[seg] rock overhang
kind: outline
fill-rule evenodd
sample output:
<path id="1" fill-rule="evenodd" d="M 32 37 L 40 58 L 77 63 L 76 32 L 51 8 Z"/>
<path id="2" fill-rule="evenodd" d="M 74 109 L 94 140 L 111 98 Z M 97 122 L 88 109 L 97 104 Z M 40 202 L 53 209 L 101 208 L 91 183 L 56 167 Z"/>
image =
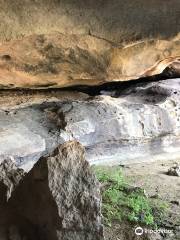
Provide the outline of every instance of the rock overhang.
<path id="1" fill-rule="evenodd" d="M 172 0 L 171 3 L 160 0 L 157 1 L 129 0 L 125 2 L 121 0 L 111 1 L 84 1 L 80 0 L 76 1 L 59 1 L 55 0 L 35 1 L 30 0 L 23 2 L 19 1 L 13 2 L 9 0 L 5 2 L 1 0 L 0 18 L 1 22 L 0 31 L 0 88 L 61 88 L 69 86 L 82 85 L 99 85 L 106 82 L 117 81 L 125 81 L 155 75 L 160 73 L 169 66 L 174 71 L 179 74 L 180 45 L 179 12 L 180 4 L 178 0 Z"/>

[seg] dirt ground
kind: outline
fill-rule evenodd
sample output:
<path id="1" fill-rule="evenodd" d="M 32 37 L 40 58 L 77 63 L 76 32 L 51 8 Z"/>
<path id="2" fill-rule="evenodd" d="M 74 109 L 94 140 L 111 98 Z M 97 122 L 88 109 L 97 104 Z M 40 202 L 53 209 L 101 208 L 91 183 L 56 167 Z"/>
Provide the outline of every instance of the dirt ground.
<path id="1" fill-rule="evenodd" d="M 137 236 L 135 233 L 135 229 L 140 225 L 135 225 L 128 223 L 114 223 L 111 228 L 105 228 L 105 232 L 106 240 L 137 240 L 141 239 L 146 240 L 179 240 L 180 238 L 180 177 L 166 175 L 168 169 L 173 166 L 174 162 L 170 161 L 159 161 L 153 163 L 135 164 L 123 166 L 123 172 L 129 183 L 134 186 L 141 187 L 145 190 L 149 197 L 156 196 L 168 203 L 169 205 L 168 215 L 167 218 L 163 224 L 163 229 L 170 230 L 169 233 L 164 233 L 159 234 L 154 232 Z M 180 164 L 180 160 L 177 160 L 176 163 Z"/>

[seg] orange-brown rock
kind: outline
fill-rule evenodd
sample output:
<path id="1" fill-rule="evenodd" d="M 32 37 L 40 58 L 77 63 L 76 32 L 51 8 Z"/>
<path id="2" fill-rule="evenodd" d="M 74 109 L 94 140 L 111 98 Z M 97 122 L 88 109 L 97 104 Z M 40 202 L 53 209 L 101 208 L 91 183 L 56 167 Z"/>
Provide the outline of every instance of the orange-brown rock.
<path id="1" fill-rule="evenodd" d="M 169 1 L 161 0 L 111 0 L 78 0 L 74 1 L 70 0 L 30 0 L 22 1 L 0 0 L 0 88 L 32 88 L 63 87 L 82 84 L 91 85 L 95 85 L 110 81 L 123 81 L 161 73 L 167 66 L 171 66 L 175 71 L 179 72 L 180 40 L 179 34 L 180 30 L 180 0 L 174 0 Z"/>
<path id="2" fill-rule="evenodd" d="M 155 40 L 143 41 L 132 45 L 120 46 L 115 46 L 107 41 L 88 35 L 74 35 L 53 34 L 49 35 L 37 35 L 26 37 L 21 40 L 13 40 L 0 46 L 0 84 L 1 88 L 33 88 L 64 87 L 78 85 L 98 85 L 106 82 L 131 80 L 146 76 L 150 76 L 161 73 L 168 65 L 179 67 L 180 63 L 180 41 L 177 39 L 169 41 L 161 40 Z"/>

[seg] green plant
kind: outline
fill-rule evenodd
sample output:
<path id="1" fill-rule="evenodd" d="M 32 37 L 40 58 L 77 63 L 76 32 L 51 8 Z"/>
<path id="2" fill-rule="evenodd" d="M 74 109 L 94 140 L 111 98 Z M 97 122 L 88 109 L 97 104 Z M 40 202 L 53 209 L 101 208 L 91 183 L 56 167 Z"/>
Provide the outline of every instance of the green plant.
<path id="1" fill-rule="evenodd" d="M 130 211 L 128 215 L 128 219 L 131 221 L 139 222 L 148 225 L 154 225 L 154 221 L 153 210 L 151 205 L 149 199 L 142 195 L 142 193 L 133 193 L 128 196 L 127 197 L 127 205 L 130 209 Z"/>
<path id="2" fill-rule="evenodd" d="M 121 167 L 94 167 L 94 171 L 102 186 L 102 211 L 104 219 L 105 224 L 111 226 L 112 221 L 118 221 L 125 220 L 155 227 L 163 221 L 164 213 L 167 212 L 167 206 L 164 202 L 159 200 L 160 199 L 153 200 L 147 197 L 144 193 L 143 189 L 130 187 L 127 181 L 123 175 Z"/>

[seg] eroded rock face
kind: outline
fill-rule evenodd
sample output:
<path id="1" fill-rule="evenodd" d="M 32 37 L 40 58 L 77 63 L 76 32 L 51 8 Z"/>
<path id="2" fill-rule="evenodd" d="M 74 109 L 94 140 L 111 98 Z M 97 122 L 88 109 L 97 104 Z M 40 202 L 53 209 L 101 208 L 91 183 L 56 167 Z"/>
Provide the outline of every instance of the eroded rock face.
<path id="1" fill-rule="evenodd" d="M 25 174 L 23 170 L 16 167 L 15 162 L 10 159 L 5 159 L 0 165 L 0 190 L 1 188 L 0 193 L 1 198 L 0 203 L 6 204 L 5 203 L 7 202 L 15 188 L 19 183 L 22 178 L 23 178 Z"/>
<path id="2" fill-rule="evenodd" d="M 179 0 L 163 1 L 165 0 L 151 0 L 147 1 L 141 0 L 90 0 L 92 1 L 84 0 L 70 1 L 64 0 L 41 0 L 37 1 L 31 0 L 27 0 L 23 2 L 20 0 L 13 1 L 9 0 L 0 0 L 0 20 L 1 24 L 0 29 L 0 38 L 2 41 L 20 38 L 35 34 L 48 34 L 54 32 L 61 32 L 65 34 L 91 34 L 112 42 L 131 41 L 138 39 L 161 38 L 167 38 L 175 36 L 179 33 L 179 28 L 180 24 L 179 19 L 179 12 L 180 4 Z"/>
<path id="3" fill-rule="evenodd" d="M 4 160 L 0 166 L 0 211 L 1 215 L 0 222 L 0 239 L 5 240 L 86 240 L 103 239 L 103 228 L 101 224 L 101 200 L 99 184 L 95 176 L 91 171 L 89 165 L 84 156 L 84 148 L 78 142 L 69 142 L 60 146 L 50 155 L 39 160 L 30 172 L 25 175 L 24 171 L 16 167 L 15 163 L 12 159 Z"/>
<path id="4" fill-rule="evenodd" d="M 0 165 L 0 212 L 1 216 L 0 221 L 0 239 L 3 240 L 21 240 L 26 239 L 31 240 L 36 239 L 32 237 L 35 236 L 35 230 L 31 223 L 30 223 L 24 218 L 17 213 L 15 209 L 11 208 L 9 201 L 13 192 L 17 189 L 16 188 L 25 175 L 25 172 L 21 169 L 17 168 L 17 167 L 14 160 L 12 159 L 5 159 Z"/>
<path id="5" fill-rule="evenodd" d="M 69 1 L 47 0 L 36 1 L 30 0 L 23 2 L 19 0 L 14 2 L 0 0 L 0 88 L 59 88 L 78 85 L 98 85 L 106 82 L 117 81 L 125 81 L 153 75 L 159 74 L 169 66 L 176 73 L 180 71 L 180 29 L 179 14 L 180 4 L 179 0 L 172 0 L 169 2 L 162 0 L 152 0 L 148 1 L 140 0 L 115 0 L 111 1 L 105 0 L 94 0 L 90 1 L 86 0 Z"/>
<path id="6" fill-rule="evenodd" d="M 103 239 L 103 229 L 101 223 L 101 214 L 100 210 L 101 200 L 99 186 L 95 176 L 91 171 L 88 162 L 85 160 L 83 147 L 78 142 L 68 142 L 59 147 L 50 155 L 40 159 L 29 173 L 25 177 L 17 187 L 10 200 L 10 204 L 19 214 L 30 222 L 36 229 L 36 234 L 35 239 L 41 240 L 86 240 Z"/>
<path id="7" fill-rule="evenodd" d="M 55 149 L 58 145 L 70 140 L 78 140 L 86 149 L 86 158 L 91 163 L 115 163 L 147 161 L 162 159 L 175 159 L 179 157 L 180 150 L 179 139 L 180 132 L 179 109 L 180 94 L 179 79 L 171 79 L 156 82 L 136 84 L 132 84 L 128 89 L 124 90 L 121 88 L 111 91 L 102 91 L 100 96 L 91 97 L 86 94 L 80 94 L 73 97 L 71 93 L 65 92 L 56 93 L 49 94 L 47 99 L 46 94 L 38 96 L 36 92 L 35 96 L 26 94 L 25 97 L 19 95 L 21 102 L 17 107 L 18 96 L 14 96 L 1 96 L 0 101 L 2 104 L 0 114 L 0 159 L 2 160 L 8 157 L 13 157 L 19 167 L 29 171 L 40 156 L 47 154 Z M 4 104 L 2 100 L 4 97 L 8 100 L 9 104 Z M 17 137 L 19 140 L 17 145 L 16 141 Z"/>
<path id="8" fill-rule="evenodd" d="M 43 155 L 53 151 L 59 144 L 64 142 L 62 138 L 59 135 L 61 124 L 58 124 L 58 116 L 56 113 L 59 104 L 69 101 L 87 99 L 89 96 L 85 94 L 74 92 L 61 92 L 53 90 L 49 90 L 48 92 L 12 92 L 2 91 L 0 95 L 0 162 L 7 158 L 12 158 L 15 160 L 17 167 L 22 167 L 25 171 L 29 171 L 37 160 Z"/>
<path id="9" fill-rule="evenodd" d="M 170 158 L 174 158 L 178 157 L 180 150 L 179 146 L 180 124 L 179 113 L 180 105 L 180 90 L 179 79 L 173 79 L 156 82 L 140 84 L 123 91 L 107 92 L 112 96 L 107 96 L 105 92 L 102 93 L 103 95 L 87 101 L 76 101 L 69 103 L 63 104 L 57 112 L 63 117 L 65 126 L 60 135 L 66 139 L 76 139 L 82 143 L 87 149 L 87 159 L 93 163 L 123 162 L 134 161 L 147 161 L 157 159 Z"/>
<path id="10" fill-rule="evenodd" d="M 108 41 L 89 35 L 74 35 L 53 34 L 49 35 L 36 35 L 24 38 L 21 40 L 14 40 L 0 46 L 0 88 L 59 88 L 80 85 L 97 85 L 108 82 L 119 81 L 126 81 L 154 75 L 162 73 L 168 66 L 173 70 L 174 74 L 178 74 L 180 69 L 180 42 L 179 37 L 168 40 L 146 40 L 127 45 L 119 44 L 114 44 Z"/>

